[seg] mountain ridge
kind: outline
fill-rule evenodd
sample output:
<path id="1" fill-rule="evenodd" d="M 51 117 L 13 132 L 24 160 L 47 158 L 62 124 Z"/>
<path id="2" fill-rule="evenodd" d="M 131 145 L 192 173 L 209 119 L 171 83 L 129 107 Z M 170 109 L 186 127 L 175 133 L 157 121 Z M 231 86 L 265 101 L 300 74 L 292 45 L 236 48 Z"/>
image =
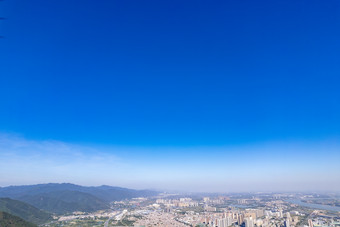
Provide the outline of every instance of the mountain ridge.
<path id="1" fill-rule="evenodd" d="M 48 183 L 46 184 L 27 185 L 17 186 L 0 187 L 0 197 L 6 197 L 28 203 L 38 208 L 52 213 L 61 214 L 79 211 L 90 212 L 109 208 L 109 202 L 116 201 L 138 197 L 147 197 L 157 195 L 158 192 L 150 190 L 139 190 L 105 185 L 99 186 L 84 186 L 68 183 Z"/>

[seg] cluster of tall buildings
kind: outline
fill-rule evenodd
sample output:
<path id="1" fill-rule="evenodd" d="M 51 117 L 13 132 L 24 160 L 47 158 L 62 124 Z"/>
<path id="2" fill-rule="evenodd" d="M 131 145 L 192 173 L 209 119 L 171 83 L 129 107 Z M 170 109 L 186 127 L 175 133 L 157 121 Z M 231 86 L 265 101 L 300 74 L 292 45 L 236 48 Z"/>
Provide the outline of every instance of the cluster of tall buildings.
<path id="1" fill-rule="evenodd" d="M 204 224 L 210 227 L 227 227 L 231 226 L 244 227 L 278 227 L 276 226 L 285 227 L 293 227 L 298 224 L 300 215 L 298 211 L 292 211 L 293 218 L 289 212 L 282 212 L 287 209 L 286 205 L 281 202 L 283 201 L 275 201 L 265 202 L 269 204 L 260 208 L 245 208 L 247 209 L 237 208 L 239 205 L 232 206 L 228 206 L 228 208 L 218 208 L 219 203 L 228 204 L 229 197 L 217 197 L 212 199 L 208 197 L 204 197 L 201 201 L 195 201 L 190 198 L 168 199 L 158 199 L 156 204 L 163 204 L 166 206 L 162 208 L 165 212 L 172 212 L 172 209 L 176 210 L 176 209 L 187 206 L 188 207 L 198 206 L 201 208 L 196 208 L 191 211 L 186 213 L 182 219 L 183 223 L 192 224 Z M 237 199 L 238 204 L 243 204 L 248 203 L 249 199 Z M 204 212 L 197 212 L 197 210 L 201 210 L 202 207 Z M 310 224 L 308 227 L 315 227 Z M 254 198 L 253 200 L 258 198 Z"/>
<path id="2" fill-rule="evenodd" d="M 219 227 L 226 227 L 231 226 L 235 224 L 239 226 L 252 227 L 254 227 L 256 223 L 257 225 L 260 223 L 257 223 L 257 218 L 261 217 L 264 215 L 264 211 L 260 209 L 248 209 L 244 211 L 235 210 L 233 211 L 229 211 L 222 214 L 218 213 L 207 215 L 202 219 L 202 223 L 203 223 L 209 226 L 214 227 L 218 226 Z"/>
<path id="3" fill-rule="evenodd" d="M 220 227 L 228 227 L 232 225 L 233 225 L 234 222 L 232 217 L 230 213 L 225 213 L 221 216 L 208 216 L 203 219 L 202 222 L 207 225 L 213 227 L 217 226 Z"/>
<path id="4" fill-rule="evenodd" d="M 246 209 L 244 210 L 233 210 L 223 213 L 223 216 L 217 216 L 222 214 L 217 213 L 208 215 L 206 215 L 202 222 L 210 227 L 227 227 L 232 225 L 245 227 L 266 226 L 277 226 L 288 227 L 295 226 L 299 219 L 295 216 L 292 218 L 289 212 L 283 213 L 281 209 L 273 212 L 266 211 L 262 209 Z M 276 220 L 275 224 L 271 223 L 270 224 L 271 220 Z M 315 227 L 310 225 L 309 227 Z"/>

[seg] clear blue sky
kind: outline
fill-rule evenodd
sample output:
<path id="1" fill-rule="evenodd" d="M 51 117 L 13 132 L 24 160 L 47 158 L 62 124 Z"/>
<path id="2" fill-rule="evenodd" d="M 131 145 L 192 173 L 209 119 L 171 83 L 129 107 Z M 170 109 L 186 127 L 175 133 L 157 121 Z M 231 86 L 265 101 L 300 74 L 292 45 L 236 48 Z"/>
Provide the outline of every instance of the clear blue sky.
<path id="1" fill-rule="evenodd" d="M 211 165 L 222 157 L 226 160 L 257 154 L 256 159 L 263 160 L 270 154 L 266 163 L 271 163 L 283 153 L 300 157 L 299 162 L 291 164 L 291 160 L 282 161 L 278 164 L 292 169 L 303 164 L 303 158 L 308 156 L 310 163 L 317 163 L 322 155 L 339 161 L 340 116 L 340 1 L 293 0 L 289 1 L 155 1 L 34 0 L 29 1 L 9 0 L 0 2 L 0 16 L 8 18 L 0 22 L 0 35 L 4 36 L 0 41 L 0 131 L 2 135 L 2 154 L 25 152 L 12 144 L 19 141 L 33 148 L 52 140 L 70 147 L 79 146 L 91 157 L 101 152 L 125 160 L 134 157 L 143 163 L 135 168 L 137 172 L 146 169 L 150 162 L 169 167 L 180 159 L 190 166 Z M 135 187 L 158 187 L 161 177 L 155 176 L 136 185 L 131 181 L 102 179 L 102 183 L 118 184 Z M 38 181 L 71 181 L 86 184 L 101 184 L 90 179 L 81 181 L 76 177 L 69 179 L 62 176 L 54 178 L 42 178 Z M 11 176 L 12 181 L 8 180 L 0 184 L 20 184 L 19 173 L 23 168 Z M 207 179 L 218 171 L 230 171 L 226 169 L 207 172 Z M 295 148 L 287 150 L 281 150 L 285 143 Z M 252 164 L 237 167 L 251 171 Z M 193 189 L 179 183 L 176 188 Z M 306 173 L 316 166 L 306 166 Z M 168 173 L 176 180 L 177 173 Z M 159 172 L 159 166 L 149 170 Z M 200 187 L 197 180 L 191 184 Z M 235 182 L 235 190 L 241 187 Z M 195 179 L 194 173 L 187 178 Z M 203 161 L 210 157 L 208 164 Z M 325 173 L 335 170 L 327 169 Z"/>

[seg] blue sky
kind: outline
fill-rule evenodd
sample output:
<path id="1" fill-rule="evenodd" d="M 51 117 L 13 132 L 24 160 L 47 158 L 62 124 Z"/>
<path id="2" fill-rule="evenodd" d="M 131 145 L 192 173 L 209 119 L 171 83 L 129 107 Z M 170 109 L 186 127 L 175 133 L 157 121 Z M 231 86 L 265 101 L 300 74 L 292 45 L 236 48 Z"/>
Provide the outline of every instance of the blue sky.
<path id="1" fill-rule="evenodd" d="M 165 188 L 197 191 L 284 190 L 340 190 L 340 168 L 337 164 L 340 160 L 340 29 L 340 5 L 339 1 L 177 1 L 45 1 L 39 0 L 25 1 L 14 0 L 0 2 L 0 15 L 8 18 L 0 23 L 0 68 L 0 158 L 7 164 L 0 167 L 1 185 L 52 182 L 70 182 L 88 185 L 107 184 L 139 188 Z"/>

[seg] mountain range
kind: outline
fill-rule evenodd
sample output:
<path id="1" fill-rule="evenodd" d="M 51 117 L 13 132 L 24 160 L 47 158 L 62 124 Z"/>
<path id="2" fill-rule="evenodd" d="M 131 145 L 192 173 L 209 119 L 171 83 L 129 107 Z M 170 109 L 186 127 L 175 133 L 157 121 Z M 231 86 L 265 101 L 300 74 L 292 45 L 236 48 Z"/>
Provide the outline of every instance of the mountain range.
<path id="1" fill-rule="evenodd" d="M 48 212 L 58 214 L 63 214 L 76 211 L 91 212 L 98 210 L 107 209 L 109 208 L 109 202 L 116 201 L 138 197 L 145 197 L 157 195 L 159 192 L 148 190 L 137 190 L 118 187 L 107 186 L 89 187 L 66 183 L 59 184 L 55 183 L 50 183 L 48 184 L 29 185 L 21 186 L 12 186 L 0 188 L 0 197 L 5 197 L 21 201 L 29 204 L 35 207 Z"/>

